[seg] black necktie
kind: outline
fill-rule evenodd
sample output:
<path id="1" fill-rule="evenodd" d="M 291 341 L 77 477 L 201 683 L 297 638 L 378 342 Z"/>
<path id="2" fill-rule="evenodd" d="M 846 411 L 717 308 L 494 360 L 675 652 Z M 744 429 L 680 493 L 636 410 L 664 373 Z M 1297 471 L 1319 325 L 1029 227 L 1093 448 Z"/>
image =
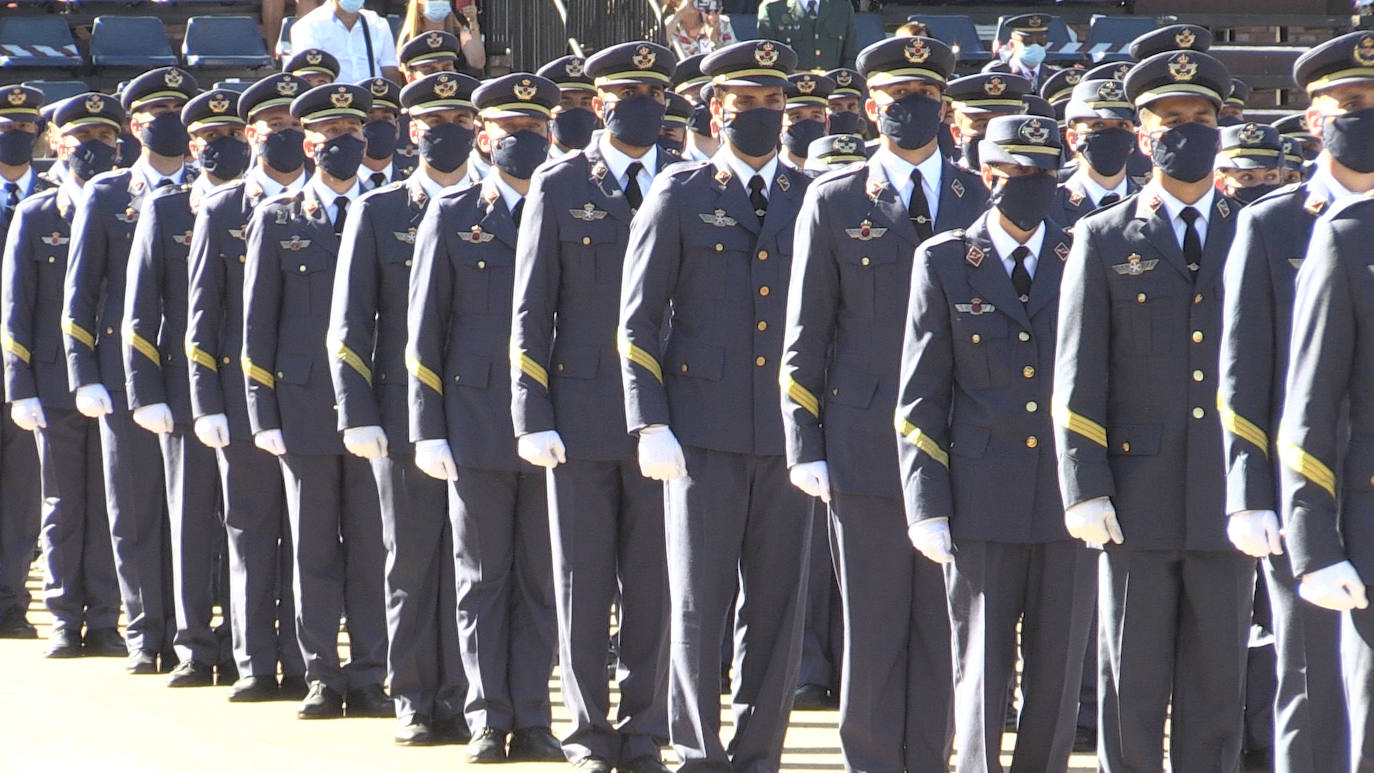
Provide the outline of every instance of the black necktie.
<path id="1" fill-rule="evenodd" d="M 380 172 L 375 172 L 370 176 L 371 189 L 373 190 L 377 189 L 386 184 L 386 177 L 384 173 Z"/>
<path id="2" fill-rule="evenodd" d="M 1203 256 L 1203 247 L 1201 238 L 1195 226 L 1196 220 L 1200 217 L 1200 213 L 1192 206 L 1184 208 L 1180 214 L 1180 218 L 1184 220 L 1185 224 L 1183 243 L 1183 254 L 1190 270 L 1194 272 L 1195 278 Z"/>
<path id="3" fill-rule="evenodd" d="M 913 187 L 910 197 L 908 207 L 909 217 L 916 231 L 920 242 L 928 239 L 934 235 L 928 202 L 923 188 L 923 177 L 919 169 L 913 169 L 911 176 Z"/>
<path id="4" fill-rule="evenodd" d="M 517 203 L 512 211 L 512 217 L 516 226 L 519 227 L 522 218 L 524 203 L 525 205 L 525 199 L 521 198 Z"/>
<path id="5" fill-rule="evenodd" d="M 644 168 L 641 162 L 635 161 L 628 166 L 626 174 L 627 178 L 624 193 L 627 200 L 632 210 L 637 210 L 643 204 L 643 195 L 638 182 L 638 175 Z"/>
<path id="6" fill-rule="evenodd" d="M 19 188 L 17 184 L 12 182 L 5 182 L 5 197 L 4 206 L 6 210 L 12 210 L 19 202 Z"/>
<path id="7" fill-rule="evenodd" d="M 334 202 L 336 209 L 336 216 L 333 225 L 335 234 L 341 234 L 343 229 L 347 211 L 349 206 L 349 199 L 345 196 L 337 196 Z"/>
<path id="8" fill-rule="evenodd" d="M 750 191 L 749 199 L 756 215 L 761 223 L 766 215 L 768 204 L 767 199 L 763 192 L 765 188 L 765 184 L 761 175 L 756 174 L 751 179 L 748 186 Z"/>
<path id="9" fill-rule="evenodd" d="M 811 19 L 817 19 L 818 11 L 819 0 L 811 0 L 808 9 L 808 14 Z"/>
<path id="10" fill-rule="evenodd" d="M 169 178 L 162 178 L 156 187 L 160 189 L 166 187 L 171 186 L 175 184 L 173 180 Z"/>
<path id="11" fill-rule="evenodd" d="M 1016 248 L 1011 255 L 1014 265 L 1011 275 L 1011 279 L 1014 287 L 1023 304 L 1028 302 L 1032 283 L 1032 278 L 1025 265 L 1025 260 L 1030 256 L 1030 251 L 1026 246 L 1022 245 Z"/>
<path id="12" fill-rule="evenodd" d="M 1114 204 L 1120 200 L 1120 196 L 1115 192 L 1105 194 L 1098 203 L 1099 208 Z"/>

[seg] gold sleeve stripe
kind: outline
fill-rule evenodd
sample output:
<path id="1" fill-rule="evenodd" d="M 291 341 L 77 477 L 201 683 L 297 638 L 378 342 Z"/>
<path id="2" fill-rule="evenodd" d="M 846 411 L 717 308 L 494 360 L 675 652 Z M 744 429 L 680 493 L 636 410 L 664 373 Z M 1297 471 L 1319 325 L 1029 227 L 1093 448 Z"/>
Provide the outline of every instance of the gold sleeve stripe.
<path id="1" fill-rule="evenodd" d="M 442 381 L 436 372 L 422 364 L 417 357 L 412 354 L 408 353 L 406 359 L 407 369 L 424 384 L 440 395 L 444 393 Z"/>
<path id="2" fill-rule="evenodd" d="M 61 322 L 61 328 L 64 333 L 82 343 L 92 350 L 94 350 L 95 344 L 95 339 L 91 332 L 79 326 L 70 318 L 64 318 Z"/>
<path id="3" fill-rule="evenodd" d="M 1070 410 L 1065 406 L 1056 403 L 1052 409 L 1052 418 L 1057 424 L 1071 432 L 1078 434 L 1104 448 L 1107 448 L 1107 434 L 1105 428 L 1100 424 Z"/>
<path id="4" fill-rule="evenodd" d="M 340 360 L 352 368 L 371 386 L 373 373 L 365 360 L 341 340 L 335 340 L 330 342 Z"/>
<path id="5" fill-rule="evenodd" d="M 899 433 L 919 450 L 924 452 L 944 467 L 949 468 L 949 455 L 928 435 L 905 419 L 898 416 L 896 424 Z"/>
<path id="6" fill-rule="evenodd" d="M 546 368 L 537 362 L 525 352 L 512 347 L 510 354 L 513 361 L 518 363 L 520 371 L 541 385 L 546 391 L 549 387 L 549 376 Z"/>
<path id="7" fill-rule="evenodd" d="M 9 332 L 5 332 L 3 336 L 3 349 L 13 354 L 27 364 L 31 361 L 31 353 L 29 349 L 18 342 Z"/>
<path id="8" fill-rule="evenodd" d="M 637 364 L 647 370 L 661 383 L 663 379 L 661 367 L 655 358 L 644 349 L 631 341 L 622 333 L 618 341 L 618 348 L 621 355 L 632 362 Z"/>
<path id="9" fill-rule="evenodd" d="M 188 341 L 185 346 L 185 352 L 188 359 L 193 362 L 212 371 L 218 371 L 218 365 L 214 357 L 208 351 L 198 348 Z"/>
<path id="10" fill-rule="evenodd" d="M 253 364 L 247 356 L 241 357 L 241 362 L 244 372 L 253 380 L 269 388 L 275 389 L 275 378 L 271 372 L 257 365 Z"/>
<path id="11" fill-rule="evenodd" d="M 152 342 L 138 334 L 132 325 L 126 323 L 123 327 L 124 336 L 132 347 L 149 359 L 157 366 L 161 367 L 161 353 Z"/>
<path id="12" fill-rule="evenodd" d="M 1325 491 L 1335 500 L 1336 496 L 1335 485 L 1336 480 L 1331 468 L 1309 453 L 1292 443 L 1285 443 L 1279 449 L 1280 457 L 1285 465 Z"/>
<path id="13" fill-rule="evenodd" d="M 1222 424 L 1224 430 L 1246 441 L 1259 448 L 1267 457 L 1269 453 L 1269 444 L 1267 434 L 1252 422 L 1238 414 L 1227 405 L 1219 392 L 1217 400 L 1217 405 Z"/>
<path id="14" fill-rule="evenodd" d="M 820 408 L 818 398 L 789 375 L 786 386 L 786 394 L 795 402 L 816 418 L 819 419 Z"/>

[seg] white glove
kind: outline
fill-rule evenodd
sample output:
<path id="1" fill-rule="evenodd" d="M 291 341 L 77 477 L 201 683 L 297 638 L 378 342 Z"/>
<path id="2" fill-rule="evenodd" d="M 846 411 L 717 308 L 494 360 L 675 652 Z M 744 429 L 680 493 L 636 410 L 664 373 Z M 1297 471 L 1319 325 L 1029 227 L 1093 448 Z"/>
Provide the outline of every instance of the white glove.
<path id="1" fill-rule="evenodd" d="M 414 445 L 416 466 L 427 475 L 440 480 L 456 481 L 458 477 L 456 465 L 448 441 L 444 439 L 418 440 Z"/>
<path id="2" fill-rule="evenodd" d="M 388 446 L 388 440 L 385 432 L 380 426 L 371 425 L 345 429 L 343 433 L 343 443 L 346 449 L 353 455 L 369 460 L 378 459 L 387 456 Z"/>
<path id="3" fill-rule="evenodd" d="M 642 476 L 661 481 L 669 481 L 684 477 L 686 473 L 685 461 L 681 447 L 671 430 L 665 425 L 650 425 L 639 431 L 638 452 L 639 463 Z"/>
<path id="4" fill-rule="evenodd" d="M 210 414 L 196 419 L 193 427 L 196 435 L 205 446 L 214 449 L 226 447 L 230 441 L 229 425 L 226 414 Z"/>
<path id="5" fill-rule="evenodd" d="M 276 429 L 258 431 L 254 436 L 254 444 L 259 448 L 275 456 L 280 457 L 286 453 L 286 449 L 283 436 L 281 430 Z"/>
<path id="6" fill-rule="evenodd" d="M 517 453 L 523 459 L 534 465 L 551 469 L 566 461 L 566 451 L 565 446 L 558 432 L 554 430 L 549 430 L 520 435 L 517 440 Z"/>
<path id="7" fill-rule="evenodd" d="M 830 501 L 830 481 L 828 471 L 828 463 L 824 460 L 810 462 L 798 463 L 789 469 L 789 478 L 793 486 L 801 490 L 809 496 L 818 498 L 827 505 Z"/>
<path id="8" fill-rule="evenodd" d="M 1283 551 L 1278 517 L 1273 510 L 1243 510 L 1229 516 L 1227 526 L 1227 535 L 1234 546 L 1247 555 L 1258 558 L 1263 558 L 1269 555 L 1281 555 Z"/>
<path id="9" fill-rule="evenodd" d="M 174 419 L 169 407 L 165 402 L 135 408 L 132 418 L 137 425 L 155 434 L 167 434 L 172 432 L 174 428 Z"/>
<path id="10" fill-rule="evenodd" d="M 96 418 L 113 413 L 113 403 L 107 390 L 103 385 L 96 383 L 79 387 L 75 393 L 75 406 L 80 413 L 90 418 Z"/>
<path id="11" fill-rule="evenodd" d="M 1104 545 L 1109 542 L 1120 544 L 1124 541 L 1114 507 L 1108 497 L 1099 497 L 1076 504 L 1065 511 L 1064 518 L 1066 529 L 1071 536 L 1089 544 Z"/>
<path id="12" fill-rule="evenodd" d="M 913 546 L 928 559 L 941 564 L 954 561 L 952 538 L 948 524 L 948 518 L 939 517 L 919 521 L 909 526 L 908 537 Z"/>
<path id="13" fill-rule="evenodd" d="M 1298 590 L 1300 596 L 1307 601 L 1318 606 L 1337 611 L 1347 611 L 1358 608 L 1363 609 L 1368 607 L 1365 584 L 1349 560 L 1342 562 L 1302 575 Z"/>
<path id="14" fill-rule="evenodd" d="M 33 397 L 14 401 L 11 408 L 11 417 L 15 424 L 22 430 L 29 431 L 46 427 L 46 418 L 39 398 Z"/>

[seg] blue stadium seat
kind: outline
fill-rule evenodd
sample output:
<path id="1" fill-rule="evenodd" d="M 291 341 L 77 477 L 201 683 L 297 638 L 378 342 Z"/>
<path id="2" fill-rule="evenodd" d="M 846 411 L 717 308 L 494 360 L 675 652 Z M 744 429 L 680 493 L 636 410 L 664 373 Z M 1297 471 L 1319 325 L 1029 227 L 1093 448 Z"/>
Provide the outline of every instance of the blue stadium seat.
<path id="1" fill-rule="evenodd" d="M 0 68 L 23 67 L 82 67 L 84 63 L 64 16 L 40 16 L 8 16 L 0 19 Z"/>
<path id="2" fill-rule="evenodd" d="M 740 41 L 749 40 L 753 40 L 757 38 L 757 16 L 752 14 L 737 14 L 729 16 L 731 26 L 735 33 L 736 39 Z"/>
<path id="3" fill-rule="evenodd" d="M 872 44 L 882 40 L 887 36 L 882 21 L 882 15 L 878 13 L 860 13 L 855 15 L 855 26 L 858 51 Z"/>
<path id="4" fill-rule="evenodd" d="M 1129 59 L 1128 49 L 1130 42 L 1139 36 L 1158 28 L 1160 24 L 1151 16 L 1117 16 L 1102 14 L 1094 14 L 1091 18 L 1086 48 L 1086 52 L 1096 61 L 1111 61 Z"/>
<path id="5" fill-rule="evenodd" d="M 290 31 L 296 20 L 296 16 L 284 16 L 273 55 L 279 60 L 285 61 L 291 57 L 292 49 Z"/>
<path id="6" fill-rule="evenodd" d="M 92 63 L 97 66 L 134 67 L 148 68 L 175 65 L 179 62 L 172 50 L 162 21 L 156 17 L 141 17 L 105 15 L 96 17 L 92 29 L 90 45 Z"/>
<path id="7" fill-rule="evenodd" d="M 976 26 L 968 15 L 937 15 L 915 14 L 908 17 L 908 21 L 916 21 L 926 24 L 934 38 L 956 48 L 960 62 L 979 64 L 990 61 L 993 57 L 980 38 Z"/>
<path id="8" fill-rule="evenodd" d="M 1045 61 L 1054 64 L 1080 63 L 1087 59 L 1086 53 L 1087 47 L 1083 42 L 1073 40 L 1069 30 L 1063 19 L 1057 16 L 1052 16 L 1049 26 L 1047 52 Z M 1005 22 L 1012 17 L 1004 15 L 999 17 L 996 38 L 1001 44 L 1006 44 L 1011 33 Z"/>
<path id="9" fill-rule="evenodd" d="M 391 30 L 393 40 L 398 39 L 404 20 L 399 14 L 388 14 L 385 17 Z"/>
<path id="10" fill-rule="evenodd" d="M 63 81 L 53 81 L 35 80 L 22 82 L 21 85 L 37 89 L 43 93 L 45 105 L 49 105 L 75 95 L 87 92 L 92 90 L 88 84 L 81 80 Z"/>
<path id="11" fill-rule="evenodd" d="M 188 19 L 181 52 L 187 67 L 269 67 L 273 62 L 261 39 L 257 21 L 250 16 L 199 16 Z"/>

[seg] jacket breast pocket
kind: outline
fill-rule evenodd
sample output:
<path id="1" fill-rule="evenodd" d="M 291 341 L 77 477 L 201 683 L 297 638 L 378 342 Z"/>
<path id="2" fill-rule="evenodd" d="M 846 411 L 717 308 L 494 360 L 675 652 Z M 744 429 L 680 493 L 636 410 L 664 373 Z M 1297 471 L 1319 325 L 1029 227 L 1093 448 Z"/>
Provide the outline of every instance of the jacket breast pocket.
<path id="1" fill-rule="evenodd" d="M 1138 424 L 1134 425 L 1113 425 L 1108 431 L 1108 454 L 1114 456 L 1151 456 L 1159 454 L 1162 431 L 1162 427 L 1158 424 Z"/>
<path id="2" fill-rule="evenodd" d="M 327 312 L 332 283 L 333 256 L 321 249 L 308 249 L 297 253 L 284 253 L 280 259 L 280 269 L 283 274 L 282 316 L 302 317 Z M 324 308 L 311 308 L 321 304 Z"/>
<path id="3" fill-rule="evenodd" d="M 561 253 L 564 257 L 562 276 L 564 285 L 575 291 L 586 291 L 598 288 L 619 288 L 623 254 L 618 250 L 617 227 L 602 222 L 595 225 L 581 225 L 564 229 L 560 238 Z"/>
<path id="4" fill-rule="evenodd" d="M 668 372 L 676 377 L 718 381 L 722 378 L 724 365 L 725 350 L 721 347 L 699 342 L 686 341 L 674 336 L 670 341 L 667 354 Z"/>
<path id="5" fill-rule="evenodd" d="M 873 319 L 877 316 L 880 283 L 890 277 L 898 257 L 883 243 L 880 248 L 871 247 L 862 241 L 841 246 L 836 257 L 838 263 L 843 311 L 846 316 L 861 319 Z"/>
<path id="6" fill-rule="evenodd" d="M 732 264 L 747 266 L 748 254 L 753 249 L 753 236 L 741 226 L 712 227 L 699 224 L 692 225 L 685 238 L 687 244 L 679 274 L 680 294 L 687 298 L 713 300 L 725 300 L 729 270 Z"/>
<path id="7" fill-rule="evenodd" d="M 955 356 L 955 377 L 966 387 L 972 389 L 987 389 L 1002 383 L 1000 367 L 1005 365 L 1000 362 L 1008 332 L 1007 321 L 998 313 L 985 311 L 979 314 L 957 313 L 952 324 L 952 345 Z"/>
<path id="8" fill-rule="evenodd" d="M 1156 283 L 1132 282 L 1122 287 L 1113 298 L 1113 322 L 1120 330 L 1113 338 L 1126 351 L 1139 354 L 1150 354 L 1162 341 L 1156 340 L 1169 325 L 1171 288 L 1161 288 Z"/>
<path id="9" fill-rule="evenodd" d="M 494 241 L 479 245 L 461 244 L 454 258 L 455 297 L 461 313 L 486 313 L 500 307 L 500 300 L 492 297 L 498 288 L 509 285 L 501 282 L 497 276 L 499 272 L 511 273 L 514 255 L 504 245 L 494 246 Z"/>
<path id="10" fill-rule="evenodd" d="M 380 258 L 380 270 L 383 286 L 390 287 L 408 288 L 410 271 L 413 264 L 413 249 L 398 246 L 384 251 Z"/>
<path id="11" fill-rule="evenodd" d="M 452 383 L 461 387 L 484 389 L 489 385 L 491 365 L 490 359 L 484 356 L 475 354 L 460 354 L 453 358 L 448 369 L 452 376 Z"/>

